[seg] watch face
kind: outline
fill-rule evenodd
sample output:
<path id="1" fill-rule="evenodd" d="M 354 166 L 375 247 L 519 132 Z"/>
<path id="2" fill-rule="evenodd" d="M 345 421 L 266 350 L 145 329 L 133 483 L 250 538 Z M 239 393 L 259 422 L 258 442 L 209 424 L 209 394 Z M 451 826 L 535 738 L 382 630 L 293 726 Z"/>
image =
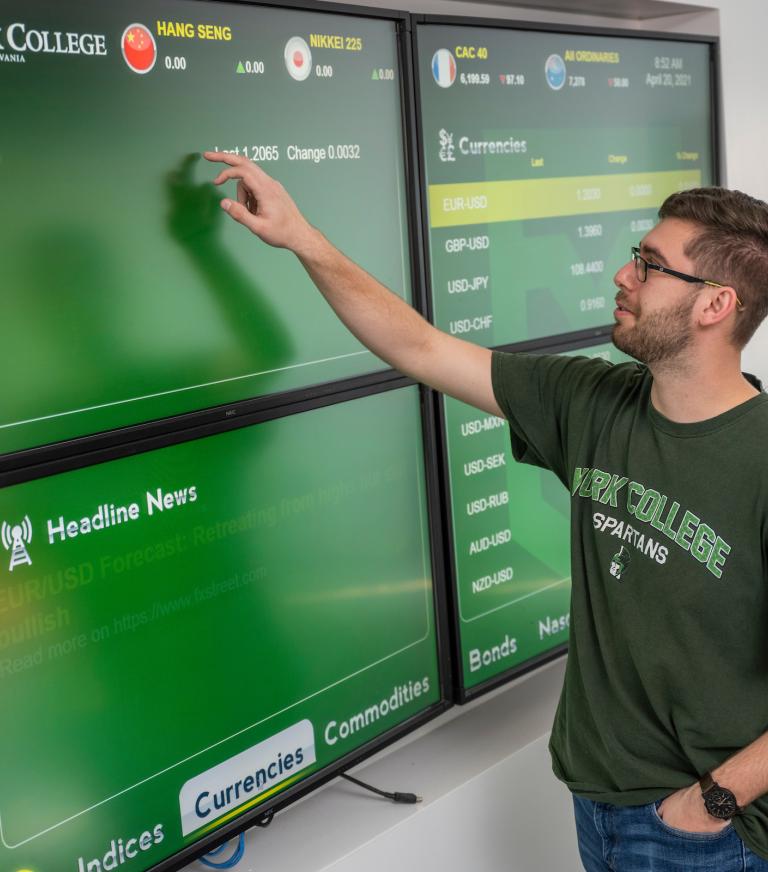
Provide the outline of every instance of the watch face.
<path id="1" fill-rule="evenodd" d="M 737 805 L 734 794 L 725 788 L 715 787 L 705 794 L 704 799 L 706 808 L 709 814 L 719 819 L 729 819 L 737 812 Z"/>

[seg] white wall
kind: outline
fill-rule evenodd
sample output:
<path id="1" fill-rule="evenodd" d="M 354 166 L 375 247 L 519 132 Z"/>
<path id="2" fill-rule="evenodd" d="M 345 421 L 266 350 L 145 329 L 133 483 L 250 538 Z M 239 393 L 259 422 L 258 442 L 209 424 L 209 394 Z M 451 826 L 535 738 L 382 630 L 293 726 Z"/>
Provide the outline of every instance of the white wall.
<path id="1" fill-rule="evenodd" d="M 764 200 L 768 200 L 768 162 L 765 145 L 768 140 L 768 114 L 765 95 L 768 91 L 768 69 L 758 69 L 755 60 L 764 50 L 764 35 L 768 22 L 768 4 L 763 0 L 696 0 L 697 5 L 710 7 L 712 12 L 643 21 L 649 29 L 696 33 L 717 33 L 710 28 L 719 21 L 721 61 L 721 116 L 724 183 L 727 187 L 738 189 Z M 768 384 L 768 323 L 763 324 L 745 351 L 742 368 L 756 374 Z"/>
<path id="2" fill-rule="evenodd" d="M 455 711 L 400 746 L 362 767 L 362 775 L 389 789 L 424 791 L 426 801 L 420 806 L 395 806 L 359 795 L 347 785 L 337 781 L 276 817 L 271 829 L 248 833 L 246 858 L 238 868 L 244 872 L 276 867 L 285 872 L 377 872 L 396 868 L 401 872 L 422 872 L 430 869 L 519 872 L 546 870 L 576 872 L 579 868 L 568 796 L 552 777 L 545 745 L 563 671 L 562 661 L 466 709 Z M 412 0 L 407 7 L 412 11 L 713 34 L 720 30 L 721 42 L 725 180 L 728 185 L 768 200 L 768 110 L 768 69 L 762 60 L 768 17 L 767 0 L 696 0 L 711 11 L 639 22 L 555 13 L 451 0 Z M 768 327 L 763 327 L 745 352 L 745 366 L 768 382 Z M 390 7 L 397 3 L 380 0 L 379 5 Z M 189 869 L 197 872 L 204 867 L 194 863 Z"/>
<path id="3" fill-rule="evenodd" d="M 725 185 L 738 189 L 764 200 L 768 200 L 768 163 L 765 146 L 768 141 L 768 115 L 765 96 L 768 91 L 768 70 L 756 68 L 755 60 L 764 49 L 764 33 L 768 24 L 768 4 L 763 0 L 695 0 L 699 5 L 711 7 L 718 14 L 721 45 L 722 105 L 722 140 L 725 162 Z M 768 324 L 764 324 L 745 351 L 744 369 L 755 373 L 768 383 Z M 665 27 L 663 18 L 648 23 L 662 29 L 701 32 L 698 25 L 708 17 L 707 13 L 681 17 Z"/>
<path id="4" fill-rule="evenodd" d="M 721 0 L 716 4 L 708 0 L 705 5 L 717 5 L 720 10 L 723 98 L 723 125 L 728 186 L 738 189 L 768 201 L 768 162 L 766 158 L 766 144 L 768 140 L 768 115 L 765 96 L 768 91 L 768 70 L 755 70 L 754 58 L 759 57 L 764 45 L 764 34 L 768 25 L 768 5 L 762 0 Z M 768 383 L 768 325 L 764 324 L 745 351 L 744 368 L 755 373 Z"/>

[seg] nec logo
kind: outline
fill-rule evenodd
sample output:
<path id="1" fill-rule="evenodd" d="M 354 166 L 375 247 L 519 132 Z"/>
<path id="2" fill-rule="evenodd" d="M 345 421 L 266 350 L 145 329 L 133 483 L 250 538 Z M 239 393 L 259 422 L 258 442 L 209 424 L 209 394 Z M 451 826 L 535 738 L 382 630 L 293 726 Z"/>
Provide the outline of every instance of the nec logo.
<path id="1" fill-rule="evenodd" d="M 30 29 L 24 23 L 18 22 L 5 27 L 5 35 L 3 39 L 3 28 L 0 26 L 0 51 L 10 51 L 18 53 L 47 54 L 79 54 L 91 56 L 107 56 L 106 37 L 100 34 L 82 34 L 78 33 Z"/>

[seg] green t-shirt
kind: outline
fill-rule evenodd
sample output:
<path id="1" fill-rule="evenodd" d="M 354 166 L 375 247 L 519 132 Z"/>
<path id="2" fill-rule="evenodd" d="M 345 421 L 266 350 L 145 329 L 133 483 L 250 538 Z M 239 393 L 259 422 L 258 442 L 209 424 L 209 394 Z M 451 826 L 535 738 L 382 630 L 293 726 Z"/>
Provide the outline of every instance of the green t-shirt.
<path id="1" fill-rule="evenodd" d="M 494 394 L 509 423 L 515 459 L 551 469 L 571 492 L 572 586 L 570 645 L 566 676 L 550 743 L 554 772 L 573 792 L 593 800 L 623 805 L 649 803 L 691 783 L 768 730 L 768 462 L 768 396 L 763 393 L 713 419 L 692 424 L 677 424 L 660 415 L 650 403 L 651 377 L 646 367 L 632 363 L 613 365 L 598 359 L 494 352 L 492 366 Z M 768 794 L 754 803 L 733 823 L 750 849 L 768 859 Z"/>

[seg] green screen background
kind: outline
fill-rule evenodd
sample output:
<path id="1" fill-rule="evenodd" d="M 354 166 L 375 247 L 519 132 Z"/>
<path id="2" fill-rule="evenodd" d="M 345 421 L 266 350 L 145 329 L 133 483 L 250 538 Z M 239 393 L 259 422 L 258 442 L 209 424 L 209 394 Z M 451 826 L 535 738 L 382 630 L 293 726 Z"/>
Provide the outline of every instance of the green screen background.
<path id="1" fill-rule="evenodd" d="M 408 387 L 0 490 L 0 521 L 16 524 L 28 515 L 34 532 L 27 551 L 33 563 L 9 569 L 9 552 L 0 552 L 0 687 L 4 714 L 0 724 L 0 870 L 77 870 L 79 858 L 102 857 L 113 839 L 131 837 L 162 823 L 166 839 L 129 864 L 143 870 L 198 838 L 205 830 L 181 837 L 178 791 L 188 779 L 306 718 L 313 724 L 318 764 L 299 773 L 307 776 L 440 700 L 418 388 Z M 141 508 L 136 520 L 49 544 L 47 521 L 92 516 L 100 504 L 127 505 L 135 501 Z M 396 687 L 426 681 L 428 691 L 332 745 L 323 738 L 328 723 L 340 723 L 391 695 Z M 180 492 L 195 486 L 198 498 L 148 515 L 146 491 Z"/>
<path id="2" fill-rule="evenodd" d="M 629 249 L 652 227 L 659 203 L 674 189 L 712 183 L 709 47 L 704 44 L 427 24 L 418 26 L 420 101 L 428 198 L 431 287 L 436 325 L 487 347 L 564 334 L 613 322 L 611 277 L 629 258 Z M 619 63 L 567 61 L 564 87 L 555 91 L 546 83 L 545 64 L 552 53 L 567 59 L 569 52 L 614 53 Z M 460 138 L 476 141 L 513 139 L 527 144 L 524 154 L 462 155 Z M 456 57 L 457 77 L 452 87 L 439 87 L 431 72 L 433 54 L 444 47 Z M 466 207 L 445 213 L 442 199 L 480 194 L 497 189 L 488 214 Z M 487 59 L 459 57 L 466 48 L 487 50 Z M 479 279 L 476 289 L 456 292 L 454 283 Z M 477 237 L 484 238 L 480 248 L 467 247 Z M 465 248 L 449 252 L 457 239 Z M 488 84 L 472 83 L 487 74 Z M 596 188 L 601 198 L 587 199 Z"/>
<path id="3" fill-rule="evenodd" d="M 507 422 L 446 396 L 444 406 L 444 418 L 447 441 L 458 621 L 464 689 L 473 687 L 567 642 L 570 607 L 570 513 L 569 494 L 551 471 L 513 461 Z M 629 360 L 610 343 L 566 353 L 603 358 L 615 363 Z M 507 640 L 515 640 L 515 645 L 504 649 L 505 656 L 483 665 L 482 653 Z M 500 456 L 504 459 L 481 468 L 472 463 Z M 495 507 L 482 502 L 492 496 L 504 495 Z"/>
<path id="4" fill-rule="evenodd" d="M 226 3 L 135 0 L 127 7 L 90 0 L 64 4 L 56 0 L 4 0 L 0 20 L 0 42 L 10 54 L 6 30 L 14 21 L 36 30 L 105 34 L 107 57 L 25 52 L 23 63 L 0 62 L 0 189 L 0 340 L 6 361 L 0 429 L 0 454 L 248 398 L 384 369 L 384 364 L 362 347 L 337 320 L 292 254 L 263 245 L 224 215 L 217 204 L 223 194 L 235 195 L 232 182 L 217 192 L 208 184 L 218 170 L 198 157 L 202 150 L 277 146 L 280 159 L 261 163 L 293 193 L 304 213 L 336 244 L 405 299 L 411 299 L 397 36 L 391 21 Z M 287 71 L 282 53 L 289 37 L 301 36 L 308 44 L 313 33 L 361 39 L 362 51 L 311 48 L 313 65 L 332 68 L 332 74 L 296 82 Z M 121 54 L 122 31 L 137 21 L 153 32 L 159 53 L 155 67 L 143 76 L 130 71 Z M 231 27 L 230 42 L 157 36 L 157 20 Z M 359 158 L 289 162 L 287 146 L 326 147 L 331 144 L 359 146 Z M 264 74 L 237 73 L 238 63 L 264 62 Z M 184 58 L 186 70 L 165 69 L 176 58 Z M 374 70 L 391 70 L 392 78 L 372 78 Z"/>

